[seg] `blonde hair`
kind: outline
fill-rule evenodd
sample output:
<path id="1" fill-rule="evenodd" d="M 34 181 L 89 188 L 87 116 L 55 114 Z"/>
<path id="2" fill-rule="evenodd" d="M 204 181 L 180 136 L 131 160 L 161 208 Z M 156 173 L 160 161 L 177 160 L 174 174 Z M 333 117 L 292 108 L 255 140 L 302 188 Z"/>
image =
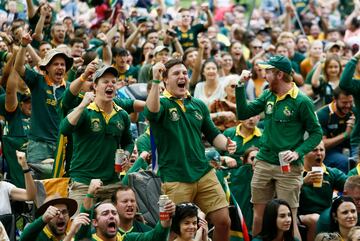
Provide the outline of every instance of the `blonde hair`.
<path id="1" fill-rule="evenodd" d="M 277 42 L 281 42 L 281 40 L 283 40 L 285 38 L 290 38 L 294 40 L 295 43 L 296 41 L 296 39 L 294 34 L 290 32 L 282 32 L 281 34 L 280 32 L 279 38 L 278 36 Z"/>

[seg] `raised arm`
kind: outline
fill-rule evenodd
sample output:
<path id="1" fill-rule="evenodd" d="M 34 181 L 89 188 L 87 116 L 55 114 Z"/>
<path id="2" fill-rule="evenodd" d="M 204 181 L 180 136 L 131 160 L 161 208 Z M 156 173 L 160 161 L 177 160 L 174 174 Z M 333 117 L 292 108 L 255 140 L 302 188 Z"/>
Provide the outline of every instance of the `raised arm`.
<path id="1" fill-rule="evenodd" d="M 103 33 L 101 33 L 96 37 L 103 41 L 103 55 L 102 57 L 104 64 L 109 65 L 111 65 L 112 61 L 112 56 L 111 47 L 108 40 L 107 36 Z"/>
<path id="2" fill-rule="evenodd" d="M 75 96 L 77 96 L 80 92 L 85 82 L 88 81 L 92 74 L 96 71 L 98 64 L 97 60 L 96 59 L 94 60 L 88 64 L 83 74 L 78 78 L 73 81 L 70 85 L 70 92 Z"/>
<path id="3" fill-rule="evenodd" d="M 44 36 L 43 34 L 43 30 L 45 22 L 46 17 L 51 11 L 51 9 L 49 5 L 47 4 L 45 4 L 41 6 L 40 11 L 40 17 L 36 25 L 35 30 L 33 37 L 36 41 L 42 41 Z"/>
<path id="4" fill-rule="evenodd" d="M 320 84 L 320 76 L 322 71 L 322 67 L 323 61 L 320 61 L 319 65 L 318 63 L 312 77 L 311 82 L 312 87 L 315 88 L 319 88 Z"/>
<path id="5" fill-rule="evenodd" d="M 196 58 L 194 67 L 192 75 L 190 80 L 190 84 L 191 86 L 195 86 L 198 82 L 200 78 L 201 70 L 202 63 L 204 50 L 204 46 L 202 42 L 202 40 L 200 40 L 198 45 L 199 45 L 197 58 Z"/>
<path id="6" fill-rule="evenodd" d="M 360 58 L 360 50 L 359 52 L 355 54 L 353 58 L 347 63 L 341 75 L 340 80 L 339 86 L 344 90 L 350 93 L 354 94 L 358 94 L 360 90 L 360 82 L 356 79 L 353 78 L 358 63 Z"/>
<path id="7" fill-rule="evenodd" d="M 11 191 L 10 195 L 12 200 L 21 201 L 26 201 L 35 200 L 37 190 L 29 168 L 26 159 L 25 154 L 24 152 L 16 151 L 16 153 L 19 165 L 21 166 L 24 173 L 25 181 L 25 188 L 27 189 L 17 188 L 13 188 Z"/>
<path id="8" fill-rule="evenodd" d="M 153 66 L 153 80 L 151 88 L 148 96 L 146 101 L 146 105 L 150 112 L 155 113 L 156 113 L 160 111 L 160 89 L 159 85 L 160 81 L 162 78 L 162 73 L 166 70 L 165 66 L 161 63 L 159 62 Z"/>
<path id="9" fill-rule="evenodd" d="M 96 95 L 92 92 L 86 92 L 82 101 L 72 112 L 68 114 L 67 119 L 72 126 L 76 126 L 85 108 L 94 100 L 95 96 Z"/>
<path id="10" fill-rule="evenodd" d="M 204 11 L 207 16 L 207 21 L 204 25 L 205 28 L 207 28 L 213 25 L 214 24 L 214 20 L 208 5 L 207 3 L 203 3 L 201 6 L 201 10 Z"/>
<path id="11" fill-rule="evenodd" d="M 125 44 L 125 48 L 132 52 L 134 51 L 134 49 L 133 45 L 135 42 L 135 41 L 140 33 L 141 28 L 142 28 L 146 25 L 146 21 L 145 23 L 141 23 L 129 37 L 126 41 Z"/>
<path id="12" fill-rule="evenodd" d="M 26 50 L 29 43 L 31 43 L 32 39 L 32 38 L 29 32 L 23 31 L 20 43 L 20 48 L 17 54 L 14 67 L 15 69 L 21 77 L 24 77 L 25 73 L 25 66 Z"/>
<path id="13" fill-rule="evenodd" d="M 35 13 L 36 13 L 36 9 L 35 8 L 32 0 L 26 0 L 27 5 L 27 9 L 28 17 L 29 19 L 34 17 Z"/>

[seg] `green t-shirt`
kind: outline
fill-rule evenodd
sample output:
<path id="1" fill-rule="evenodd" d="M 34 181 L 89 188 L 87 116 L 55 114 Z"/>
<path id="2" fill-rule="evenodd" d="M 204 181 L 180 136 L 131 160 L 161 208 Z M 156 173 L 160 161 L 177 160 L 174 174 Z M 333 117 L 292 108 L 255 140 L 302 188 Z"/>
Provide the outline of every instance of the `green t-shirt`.
<path id="1" fill-rule="evenodd" d="M 356 111 L 355 112 L 356 121 L 351 136 L 351 144 L 355 144 L 356 145 L 360 144 L 360 127 L 359 123 L 360 117 L 360 83 L 359 79 L 357 79 L 353 78 L 358 60 L 354 58 L 352 58 L 346 65 L 340 79 L 339 87 L 344 90 L 353 95 L 355 106 Z"/>
<path id="2" fill-rule="evenodd" d="M 332 199 L 333 191 L 337 190 L 341 192 L 343 191 L 344 184 L 347 178 L 347 176 L 341 171 L 335 168 L 326 167 L 326 171 L 324 172 L 323 179 L 323 183 L 321 188 L 313 187 L 313 185 L 303 184 L 300 193 L 300 198 L 299 207 L 298 211 L 300 215 L 304 215 L 308 214 L 317 213 L 319 214 L 326 209 L 330 207 L 332 203 Z M 305 177 L 307 172 L 304 170 L 303 176 Z"/>
<path id="3" fill-rule="evenodd" d="M 126 111 L 122 109 L 114 103 L 114 108 L 112 114 L 108 117 L 108 121 L 106 121 L 101 110 L 96 105 L 94 101 L 84 110 L 76 126 L 71 125 L 66 117 L 62 120 L 60 128 L 63 135 L 73 135 L 73 143 L 74 147 L 70 170 L 70 177 L 76 181 L 89 185 L 91 179 L 101 179 L 105 184 L 114 183 L 119 181 L 118 176 L 115 172 L 114 168 L 115 152 L 120 147 L 131 154 L 134 146 L 130 130 L 130 120 Z"/>
<path id="4" fill-rule="evenodd" d="M 244 85 L 236 88 L 237 112 L 238 119 L 243 120 L 247 119 L 262 112 L 265 114 L 264 123 L 264 129 L 260 145 L 260 150 L 257 155 L 257 159 L 262 160 L 274 165 L 279 165 L 278 153 L 282 151 L 289 150 L 296 151 L 299 155 L 299 159 L 293 162 L 296 166 L 303 162 L 303 156 L 317 146 L 320 142 L 322 138 L 322 133 L 321 128 L 315 113 L 312 101 L 305 95 L 299 91 L 295 84 L 292 89 L 282 98 L 279 98 L 269 90 L 265 90 L 260 97 L 250 102 L 247 102 Z M 306 131 L 310 136 L 304 141 L 304 135 Z"/>
<path id="5" fill-rule="evenodd" d="M 60 121 L 60 117 L 57 111 L 58 102 L 64 92 L 66 87 L 65 83 L 61 85 L 57 88 L 53 85 L 48 85 L 45 80 L 44 76 L 30 69 L 26 68 L 24 80 L 26 84 L 27 84 L 31 91 L 31 101 L 32 107 L 31 122 L 31 126 L 29 135 L 29 139 L 36 141 L 42 141 L 51 143 L 55 145 L 57 138 L 59 129 Z"/>
<path id="6" fill-rule="evenodd" d="M 187 32 L 183 32 L 177 27 L 176 26 L 175 30 L 177 34 L 177 37 L 184 51 L 188 48 L 191 47 L 198 47 L 197 38 L 198 34 L 207 30 L 203 24 L 197 24 L 192 26 L 191 27 Z"/>
<path id="7" fill-rule="evenodd" d="M 153 229 L 149 226 L 143 223 L 136 220 L 134 220 L 133 223 L 133 225 L 130 231 L 126 232 L 123 230 L 119 228 L 119 231 L 121 235 L 127 234 L 130 233 L 142 233 L 147 232 L 152 230 Z"/>
<path id="8" fill-rule="evenodd" d="M 254 146 L 259 148 L 260 144 L 261 132 L 258 128 L 255 129 L 253 134 L 245 139 L 244 138 L 244 137 L 240 135 L 239 131 L 241 123 L 240 125 L 226 129 L 223 134 L 227 137 L 230 137 L 231 140 L 236 142 L 237 146 L 237 148 L 234 154 L 230 154 L 226 152 L 224 152 L 224 154 L 233 158 L 237 161 L 237 165 L 240 166 L 242 165 L 242 161 L 241 158 L 245 151 L 249 148 Z"/>
<path id="9" fill-rule="evenodd" d="M 169 97 L 168 92 L 164 92 L 164 97 L 160 98 L 160 108 L 159 112 L 155 113 L 150 112 L 145 106 L 144 114 L 150 122 L 150 127 L 154 136 L 158 154 L 158 161 L 160 176 L 163 182 L 185 182 L 189 183 L 197 181 L 212 169 L 205 156 L 205 150 L 202 141 L 202 134 L 204 134 L 207 140 L 211 143 L 220 132 L 214 125 L 210 117 L 207 106 L 200 100 L 189 96 L 182 101 L 184 111 L 176 101 L 181 101 L 173 97 Z"/>
<path id="10" fill-rule="evenodd" d="M 4 128 L 4 134 L 7 135 L 14 137 L 27 137 L 29 133 L 30 127 L 30 116 L 26 116 L 21 110 L 20 106 L 16 107 L 15 111 L 11 112 L 6 111 L 5 106 L 5 104 L 6 94 L 4 94 L 0 96 L 0 115 L 4 116 L 6 123 L 5 127 Z M 20 96 L 20 94 L 19 93 L 18 96 L 18 100 Z"/>
<path id="11" fill-rule="evenodd" d="M 295 52 L 295 53 L 293 57 L 291 58 L 290 59 L 293 70 L 297 73 L 301 74 L 300 67 L 301 62 L 305 59 L 305 56 L 300 53 L 296 51 Z"/>
<path id="12" fill-rule="evenodd" d="M 138 153 L 142 153 L 143 151 L 147 151 L 147 152 L 151 151 L 150 135 L 148 131 L 146 131 L 136 139 L 136 144 L 138 151 Z"/>
<path id="13" fill-rule="evenodd" d="M 349 119 L 352 114 L 352 112 L 350 112 L 343 117 L 338 116 L 335 112 L 335 102 L 331 102 L 333 103 L 327 105 L 323 107 L 319 110 L 317 111 L 317 115 L 323 132 L 323 136 L 325 136 L 328 138 L 332 138 L 345 132 L 347 125 L 346 123 Z M 348 140 L 345 140 L 339 144 L 331 148 L 332 149 L 338 149 L 342 150 L 342 148 L 350 148 L 350 139 L 346 139 Z"/>
<path id="14" fill-rule="evenodd" d="M 131 65 L 126 71 L 122 73 L 118 70 L 119 74 L 119 78 L 118 76 L 119 81 L 121 81 L 125 80 L 127 83 L 129 79 L 137 79 L 138 77 L 139 68 L 137 67 L 135 67 Z M 117 67 L 115 66 L 114 66 L 115 68 Z"/>

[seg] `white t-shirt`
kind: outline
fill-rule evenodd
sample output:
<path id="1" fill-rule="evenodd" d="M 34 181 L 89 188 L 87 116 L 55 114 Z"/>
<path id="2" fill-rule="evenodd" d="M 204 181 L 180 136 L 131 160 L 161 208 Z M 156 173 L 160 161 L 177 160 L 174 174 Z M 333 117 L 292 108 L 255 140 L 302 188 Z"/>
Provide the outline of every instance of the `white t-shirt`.
<path id="1" fill-rule="evenodd" d="M 196 84 L 194 92 L 194 97 L 199 99 L 201 100 L 209 107 L 215 100 L 222 99 L 225 97 L 225 94 L 223 85 L 219 83 L 216 90 L 215 90 L 211 96 L 206 96 L 205 91 L 205 82 L 200 82 Z"/>
<path id="2" fill-rule="evenodd" d="M 9 214 L 11 213 L 10 196 L 10 194 L 13 188 L 15 188 L 15 185 L 12 184 L 4 181 L 0 181 L 0 200 L 1 198 L 0 205 L 0 215 Z"/>

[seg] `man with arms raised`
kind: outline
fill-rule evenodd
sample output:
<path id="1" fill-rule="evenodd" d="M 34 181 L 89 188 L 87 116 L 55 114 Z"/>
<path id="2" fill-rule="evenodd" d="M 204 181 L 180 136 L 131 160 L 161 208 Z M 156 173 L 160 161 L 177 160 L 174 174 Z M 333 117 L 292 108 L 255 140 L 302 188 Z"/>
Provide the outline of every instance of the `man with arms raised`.
<path id="1" fill-rule="evenodd" d="M 205 150 L 202 141 L 202 135 L 203 133 L 207 140 L 220 150 L 227 151 L 232 154 L 236 149 L 236 143 L 229 140 L 215 127 L 212 121 L 207 107 L 203 102 L 198 99 L 191 97 L 187 89 L 189 80 L 186 67 L 181 60 L 173 59 L 164 64 L 158 62 L 153 68 L 153 75 L 154 79 L 146 103 L 145 114 L 150 123 L 150 127 L 153 134 L 158 151 L 159 167 L 160 176 L 163 183 L 162 189 L 175 203 L 188 202 L 193 202 L 197 204 L 201 210 L 205 212 L 208 217 L 215 226 L 214 239 L 216 241 L 229 239 L 230 220 L 224 191 L 218 181 L 215 172 L 209 164 L 205 156 Z M 160 99 L 160 90 L 159 86 L 162 78 L 167 89 L 163 93 L 163 97 Z"/>

